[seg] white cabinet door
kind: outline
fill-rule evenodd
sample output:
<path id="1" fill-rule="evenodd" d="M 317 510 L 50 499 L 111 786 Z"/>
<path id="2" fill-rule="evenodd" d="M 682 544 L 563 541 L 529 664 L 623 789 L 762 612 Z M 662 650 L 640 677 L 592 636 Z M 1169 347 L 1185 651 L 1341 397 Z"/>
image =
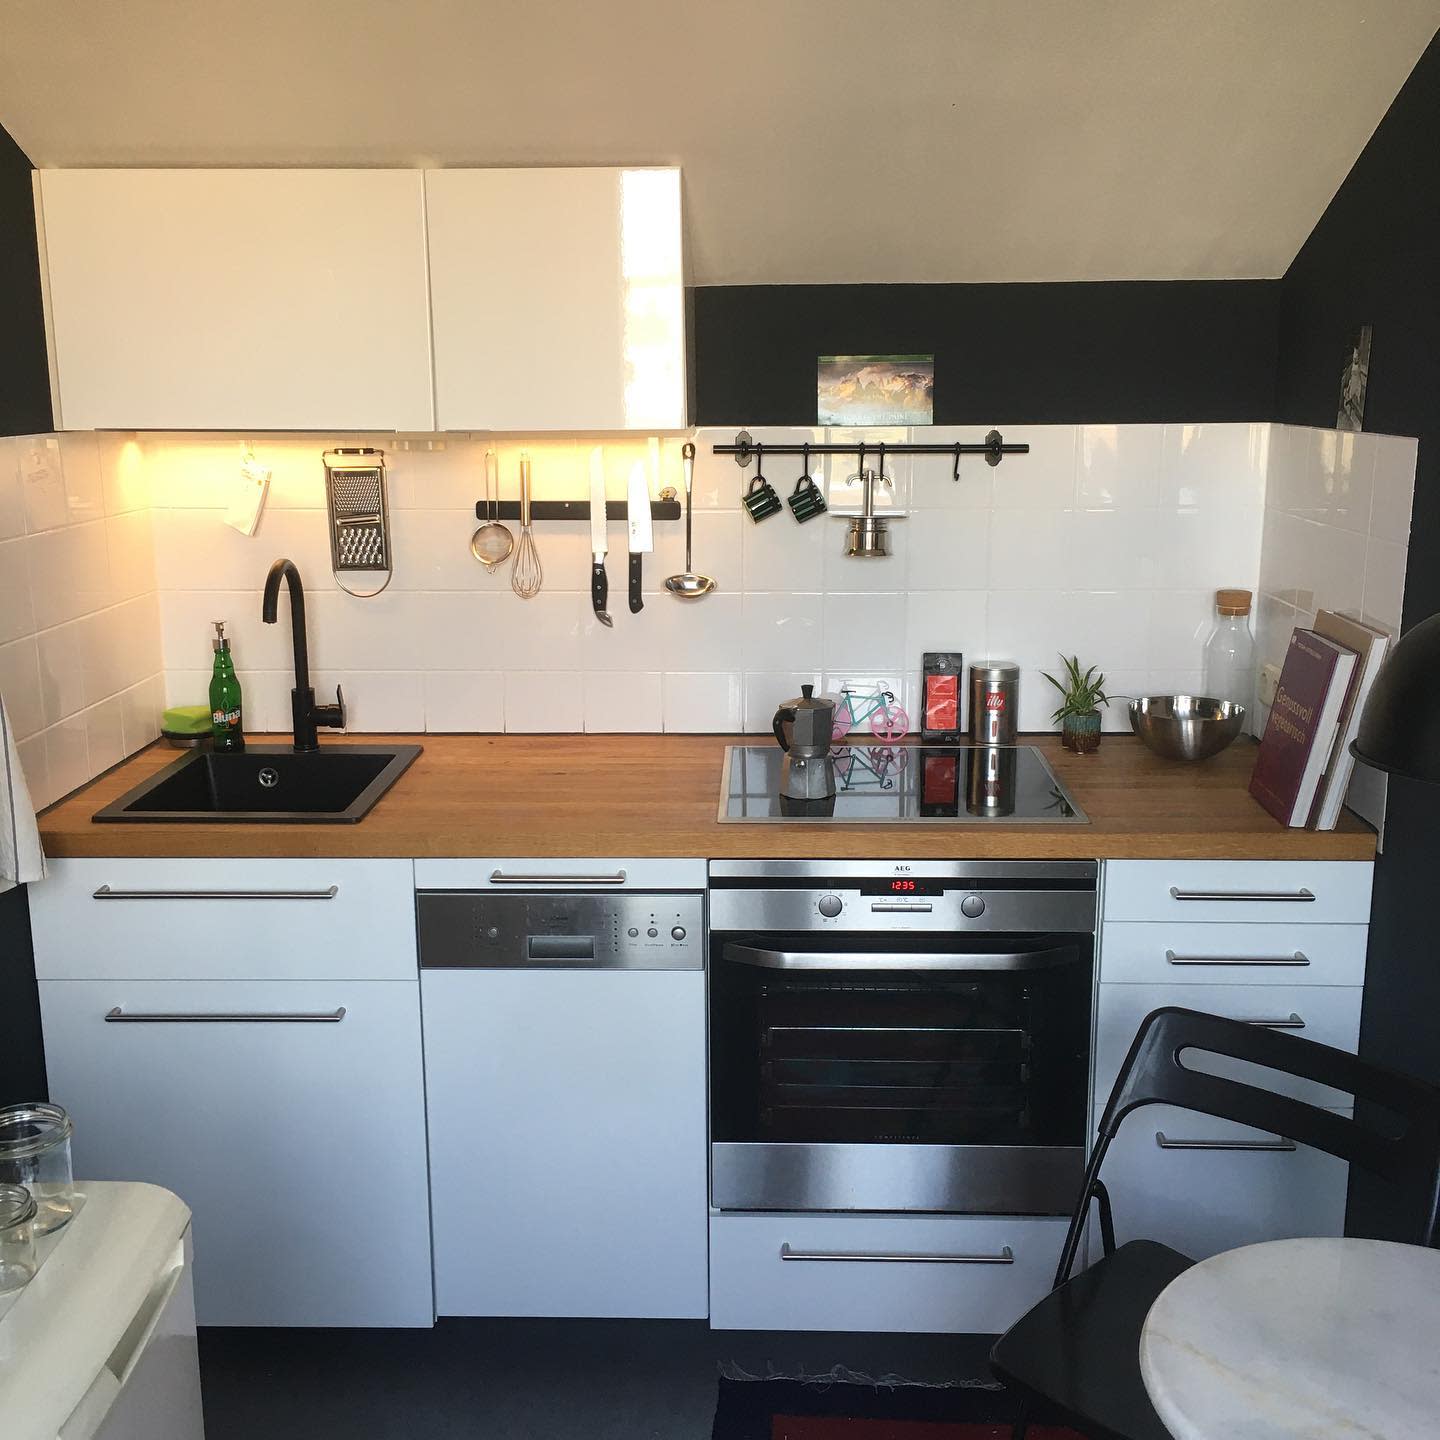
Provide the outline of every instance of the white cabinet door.
<path id="1" fill-rule="evenodd" d="M 1106 861 L 1104 879 L 1104 921 L 1225 922 L 1291 926 L 1334 923 L 1369 924 L 1373 863 L 1353 861 L 1146 861 Z"/>
<path id="2" fill-rule="evenodd" d="M 707 1314 L 707 1180 L 704 977 L 700 971 L 606 971 L 426 970 L 422 972 L 437 1312 L 443 1315 L 698 1318 Z"/>
<path id="3" fill-rule="evenodd" d="M 417 170 L 40 170 L 37 209 L 46 293 L 57 428 L 431 430 L 433 422 L 422 176 Z"/>
<path id="4" fill-rule="evenodd" d="M 578 169 L 432 170 L 425 173 L 435 364 L 436 425 L 437 429 L 600 430 L 679 428 L 685 424 L 685 340 L 679 173 L 678 169 Z"/>
<path id="5" fill-rule="evenodd" d="M 140 981 L 42 980 L 40 994 L 50 1092 L 75 1118 L 74 1161 L 78 1179 L 147 1181 L 175 1191 L 194 1213 L 196 1310 L 200 1324 L 287 1326 L 425 1326 L 433 1322 L 418 984 L 414 981 Z M 128 1015 L 220 1015 L 230 1019 L 106 1021 L 115 1008 Z M 343 1020 L 284 1020 L 278 1016 L 330 1016 L 343 1006 Z"/>

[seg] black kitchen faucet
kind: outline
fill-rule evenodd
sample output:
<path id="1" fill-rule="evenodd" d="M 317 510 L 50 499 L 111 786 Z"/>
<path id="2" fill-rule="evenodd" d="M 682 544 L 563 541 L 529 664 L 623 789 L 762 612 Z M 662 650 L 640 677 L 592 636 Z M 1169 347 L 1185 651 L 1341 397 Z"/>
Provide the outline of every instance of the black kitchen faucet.
<path id="1" fill-rule="evenodd" d="M 290 592 L 295 681 L 292 691 L 292 713 L 293 747 L 298 753 L 318 750 L 317 727 L 340 728 L 345 725 L 345 706 L 341 687 L 337 684 L 337 704 L 317 705 L 309 677 L 303 584 L 297 567 L 287 558 L 280 558 L 272 564 L 265 583 L 262 606 L 262 620 L 268 624 L 276 624 L 279 588 L 282 577 L 288 582 Z"/>

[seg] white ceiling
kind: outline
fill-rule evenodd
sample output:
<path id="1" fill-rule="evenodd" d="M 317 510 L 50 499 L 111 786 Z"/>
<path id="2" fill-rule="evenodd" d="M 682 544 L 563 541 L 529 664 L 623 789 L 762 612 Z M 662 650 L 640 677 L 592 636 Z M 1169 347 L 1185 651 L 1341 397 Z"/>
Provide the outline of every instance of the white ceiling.
<path id="1" fill-rule="evenodd" d="M 1439 0 L 670 0 L 0 0 L 0 120 L 38 165 L 342 165 L 678 163 L 685 171 L 689 271 L 696 284 L 1272 277 L 1283 273 L 1440 23 Z"/>

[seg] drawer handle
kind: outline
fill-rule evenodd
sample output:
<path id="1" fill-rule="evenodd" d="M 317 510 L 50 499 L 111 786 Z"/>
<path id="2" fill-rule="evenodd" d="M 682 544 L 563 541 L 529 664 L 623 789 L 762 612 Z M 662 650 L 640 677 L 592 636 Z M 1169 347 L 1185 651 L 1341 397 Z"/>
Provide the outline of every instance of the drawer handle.
<path id="1" fill-rule="evenodd" d="M 1166 1136 L 1163 1132 L 1157 1131 L 1155 1137 L 1158 1148 L 1173 1150 L 1229 1151 L 1238 1152 L 1294 1152 L 1297 1147 L 1295 1142 L 1285 1139 L 1247 1141 L 1243 1140 L 1228 1141 L 1199 1139 L 1195 1140 L 1175 1139 Z"/>
<path id="2" fill-rule="evenodd" d="M 1172 886 L 1169 891 L 1171 898 L 1177 901 L 1226 902 L 1312 902 L 1317 898 L 1310 890 L 1303 888 L 1289 892 L 1237 892 L 1215 891 L 1184 891 Z"/>
<path id="3" fill-rule="evenodd" d="M 1287 1030 L 1302 1030 L 1306 1028 L 1304 1020 L 1296 1012 L 1291 1012 L 1288 1017 L 1280 1018 L 1266 1018 L 1236 1017 L 1239 1023 L 1260 1027 Z"/>
<path id="4" fill-rule="evenodd" d="M 102 885 L 92 893 L 92 898 L 99 900 L 332 900 L 338 895 L 338 886 L 332 885 L 322 890 L 240 890 L 115 889 L 108 885 Z"/>
<path id="5" fill-rule="evenodd" d="M 344 1005 L 331 1012 L 125 1012 L 117 1005 L 103 1016 L 105 1023 L 340 1023 L 347 1014 Z"/>
<path id="6" fill-rule="evenodd" d="M 873 1253 L 796 1251 L 786 1243 L 781 1245 L 779 1253 L 781 1261 L 915 1263 L 938 1264 L 1014 1264 L 1014 1255 L 1011 1247 L 1005 1245 L 997 1255 L 970 1255 L 927 1253 Z"/>
<path id="7" fill-rule="evenodd" d="M 1288 956 L 1260 957 L 1200 956 L 1179 956 L 1172 950 L 1166 949 L 1165 954 L 1167 964 L 1181 966 L 1307 966 L 1312 962 L 1303 952 L 1297 951 Z"/>
<path id="8" fill-rule="evenodd" d="M 497 870 L 491 872 L 490 883 L 497 885 L 553 886 L 562 885 L 585 885 L 589 886 L 624 885 L 628 875 L 623 869 L 611 874 L 600 875 L 559 873 L 549 874 L 512 874 Z"/>
<path id="9" fill-rule="evenodd" d="M 923 901 L 907 901 L 877 900 L 872 902 L 871 907 L 872 912 L 906 912 L 929 913 L 933 912 L 933 903 Z"/>

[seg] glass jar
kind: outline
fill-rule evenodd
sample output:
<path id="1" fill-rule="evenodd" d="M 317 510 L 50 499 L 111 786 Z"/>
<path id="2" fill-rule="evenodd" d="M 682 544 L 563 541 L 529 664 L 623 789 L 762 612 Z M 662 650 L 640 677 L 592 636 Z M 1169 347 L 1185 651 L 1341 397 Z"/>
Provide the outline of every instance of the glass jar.
<path id="1" fill-rule="evenodd" d="M 37 1207 L 35 1232 L 42 1235 L 58 1229 L 71 1219 L 74 1207 L 71 1150 L 72 1123 L 64 1108 L 46 1101 L 0 1107 L 0 1185 L 23 1186 L 29 1190 Z"/>
<path id="2" fill-rule="evenodd" d="M 1217 619 L 1204 647 L 1202 689 L 1205 697 L 1237 703 L 1246 709 L 1248 723 L 1254 723 L 1255 662 L 1254 643 L 1249 624 L 1252 592 L 1238 589 L 1223 589 L 1216 592 Z"/>
<path id="3" fill-rule="evenodd" d="M 25 1187 L 13 1185 L 0 1185 L 0 1294 L 20 1289 L 34 1276 L 38 1265 L 35 1244 L 35 1223 L 37 1208 L 35 1200 Z"/>

